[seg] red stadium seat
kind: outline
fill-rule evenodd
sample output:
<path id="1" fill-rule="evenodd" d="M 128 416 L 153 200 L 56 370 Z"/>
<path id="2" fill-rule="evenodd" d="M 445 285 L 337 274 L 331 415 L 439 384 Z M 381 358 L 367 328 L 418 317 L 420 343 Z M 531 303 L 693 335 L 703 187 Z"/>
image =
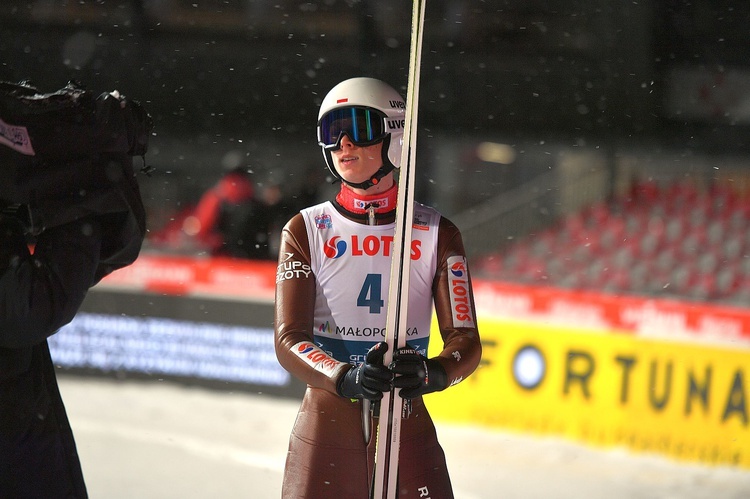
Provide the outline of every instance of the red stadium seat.
<path id="1" fill-rule="evenodd" d="M 652 181 L 635 183 L 628 195 L 613 200 L 608 203 L 599 202 L 565 218 L 558 224 L 518 242 L 500 255 L 483 259 L 476 267 L 486 273 L 525 282 L 572 288 L 706 300 L 719 300 L 735 304 L 745 292 L 750 300 L 750 236 L 750 199 L 725 186 L 714 186 L 703 192 L 692 180 L 682 180 L 663 187 Z"/>

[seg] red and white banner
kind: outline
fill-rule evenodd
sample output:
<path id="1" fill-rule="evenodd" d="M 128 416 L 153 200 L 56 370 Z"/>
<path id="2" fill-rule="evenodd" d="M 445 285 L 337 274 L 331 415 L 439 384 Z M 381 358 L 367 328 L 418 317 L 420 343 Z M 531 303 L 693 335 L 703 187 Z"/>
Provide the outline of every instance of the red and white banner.
<path id="1" fill-rule="evenodd" d="M 739 346 L 750 346 L 750 309 L 711 305 L 704 303 L 614 295 L 592 292 L 574 291 L 497 282 L 475 281 L 473 285 L 478 318 L 488 317 L 579 328 L 584 331 L 628 333 L 641 336 L 692 342 L 729 343 Z"/>
<path id="2" fill-rule="evenodd" d="M 682 341 L 733 344 L 737 346 L 750 346 L 750 309 L 671 300 L 609 295 L 595 292 L 574 291 L 479 280 L 474 279 L 473 284 L 478 319 L 491 318 L 573 327 L 593 333 L 615 332 Z M 174 295 L 213 296 L 217 298 L 269 302 L 274 299 L 277 262 L 229 259 L 225 258 L 203 258 L 142 254 L 135 263 L 108 276 L 98 286 L 105 288 L 117 288 Z"/>
<path id="3" fill-rule="evenodd" d="M 276 262 L 245 260 L 226 258 L 202 258 L 146 254 L 142 254 L 132 265 L 116 271 L 105 278 L 96 286 L 103 288 L 120 288 L 128 290 L 174 295 L 213 296 L 217 298 L 272 302 L 275 294 Z"/>

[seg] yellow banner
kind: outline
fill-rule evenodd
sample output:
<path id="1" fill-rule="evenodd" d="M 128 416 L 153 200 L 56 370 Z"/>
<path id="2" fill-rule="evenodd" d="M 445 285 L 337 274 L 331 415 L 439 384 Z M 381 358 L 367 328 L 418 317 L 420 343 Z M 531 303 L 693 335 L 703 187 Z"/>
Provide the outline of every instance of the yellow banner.
<path id="1" fill-rule="evenodd" d="M 532 433 L 563 436 L 574 440 L 605 447 L 623 446 L 637 451 L 654 452 L 685 460 L 750 468 L 750 409 L 748 405 L 750 365 L 750 349 L 672 342 L 614 333 L 582 333 L 578 330 L 486 319 L 480 325 L 484 347 L 482 364 L 474 374 L 460 384 L 440 393 L 427 396 L 427 402 L 435 420 L 482 424 Z M 432 353 L 439 348 L 439 341 L 432 341 Z"/>

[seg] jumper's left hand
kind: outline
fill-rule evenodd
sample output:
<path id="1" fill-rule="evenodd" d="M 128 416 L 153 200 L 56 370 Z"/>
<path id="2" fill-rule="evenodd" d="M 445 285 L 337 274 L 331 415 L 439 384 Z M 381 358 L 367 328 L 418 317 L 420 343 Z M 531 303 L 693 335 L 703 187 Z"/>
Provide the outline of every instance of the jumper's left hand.
<path id="1" fill-rule="evenodd" d="M 435 359 L 429 359 L 420 354 L 416 350 L 409 347 L 404 347 L 395 351 L 389 369 L 395 374 L 394 387 L 401 388 L 399 393 L 402 398 L 409 399 L 417 398 L 425 394 L 445 389 L 448 385 L 447 374 L 440 362 Z"/>

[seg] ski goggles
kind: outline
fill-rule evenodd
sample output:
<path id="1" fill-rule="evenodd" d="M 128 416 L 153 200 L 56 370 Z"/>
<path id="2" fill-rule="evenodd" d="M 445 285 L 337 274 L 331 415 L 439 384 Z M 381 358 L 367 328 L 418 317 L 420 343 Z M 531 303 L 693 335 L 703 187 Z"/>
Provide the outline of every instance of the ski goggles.
<path id="1" fill-rule="evenodd" d="M 382 112 L 372 108 L 353 106 L 333 110 L 325 114 L 318 123 L 318 144 L 328 150 L 336 150 L 340 148 L 341 138 L 346 134 L 355 145 L 362 147 L 372 145 L 383 139 L 386 135 L 386 115 Z"/>

